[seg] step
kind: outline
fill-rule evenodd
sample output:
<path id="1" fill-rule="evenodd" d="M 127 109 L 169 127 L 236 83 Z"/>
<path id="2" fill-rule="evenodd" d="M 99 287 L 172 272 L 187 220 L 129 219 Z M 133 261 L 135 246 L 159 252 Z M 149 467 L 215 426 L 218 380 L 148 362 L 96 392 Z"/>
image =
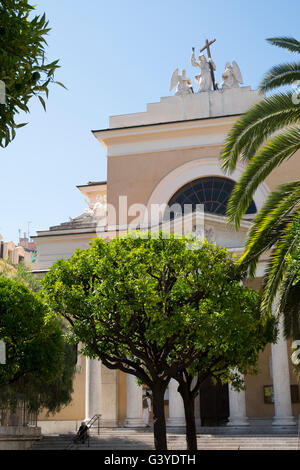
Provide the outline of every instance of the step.
<path id="1" fill-rule="evenodd" d="M 71 436 L 46 436 L 33 446 L 33 450 L 62 450 L 68 448 L 71 450 L 94 450 L 98 449 L 107 450 L 121 450 L 136 449 L 151 450 L 154 448 L 153 441 L 153 434 L 149 432 L 147 433 L 139 433 L 130 431 L 126 432 L 121 432 L 103 433 L 104 435 L 90 437 L 89 447 L 85 444 L 71 444 Z M 197 435 L 198 450 L 239 450 L 237 449 L 249 450 L 260 449 L 271 450 L 298 449 L 298 438 L 293 436 L 286 436 L 282 437 L 278 436 L 225 436 Z M 185 435 L 168 435 L 168 446 L 170 450 L 186 450 L 186 444 Z"/>

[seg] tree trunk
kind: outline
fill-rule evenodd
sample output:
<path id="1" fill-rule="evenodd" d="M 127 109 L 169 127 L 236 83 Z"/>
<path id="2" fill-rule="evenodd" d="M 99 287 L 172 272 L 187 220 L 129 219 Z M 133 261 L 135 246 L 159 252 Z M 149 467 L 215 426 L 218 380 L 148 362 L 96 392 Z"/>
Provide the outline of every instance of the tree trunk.
<path id="1" fill-rule="evenodd" d="M 154 434 L 154 441 L 156 450 L 167 450 L 167 446 L 166 425 L 164 407 L 164 394 L 165 390 L 159 385 L 154 385 L 152 390 L 153 396 L 153 412 Z"/>
<path id="2" fill-rule="evenodd" d="M 189 385 L 185 384 L 180 384 L 178 390 L 182 397 L 184 405 L 186 425 L 186 432 L 187 450 L 197 450 L 197 441 L 196 424 L 195 419 L 194 402 L 194 398 L 190 392 Z"/>

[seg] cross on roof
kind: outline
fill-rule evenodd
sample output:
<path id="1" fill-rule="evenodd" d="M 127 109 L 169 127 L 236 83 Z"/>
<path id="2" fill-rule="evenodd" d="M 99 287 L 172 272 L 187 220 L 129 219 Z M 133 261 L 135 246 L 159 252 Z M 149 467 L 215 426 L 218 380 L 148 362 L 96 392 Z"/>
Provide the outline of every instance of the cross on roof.
<path id="1" fill-rule="evenodd" d="M 217 40 L 215 39 L 208 41 L 206 38 L 206 41 L 205 46 L 200 49 L 200 53 L 207 49 L 207 53 L 209 60 L 210 58 L 209 63 L 211 75 L 212 78 L 213 88 L 215 91 L 217 88 L 217 86 L 215 82 L 214 71 L 211 63 L 211 59 L 210 46 Z"/>

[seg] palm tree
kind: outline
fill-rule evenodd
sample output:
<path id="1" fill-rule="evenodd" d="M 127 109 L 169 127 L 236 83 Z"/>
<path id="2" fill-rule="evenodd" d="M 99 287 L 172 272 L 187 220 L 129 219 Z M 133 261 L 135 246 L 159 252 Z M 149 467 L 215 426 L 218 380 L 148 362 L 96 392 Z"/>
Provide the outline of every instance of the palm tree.
<path id="1" fill-rule="evenodd" d="M 290 90 L 273 94 L 254 105 L 237 121 L 228 135 L 221 157 L 222 169 L 231 173 L 236 167 L 238 158 L 245 162 L 246 168 L 242 176 L 235 186 L 228 207 L 227 213 L 229 220 L 238 228 L 256 190 L 271 172 L 300 149 L 300 102 L 295 91 Z M 266 314 L 270 314 L 275 297 L 279 295 L 277 312 L 283 312 L 285 335 L 295 337 L 300 333 L 300 187 L 300 180 L 279 185 L 268 197 L 254 220 L 246 241 L 245 250 L 240 261 L 247 269 L 249 274 L 254 276 L 260 254 L 271 249 L 271 254 L 264 281 L 262 308 Z M 282 86 L 292 86 L 297 80 L 300 86 L 300 61 L 274 66 L 264 77 L 259 87 L 262 92 L 268 92 Z M 293 53 L 300 53 L 300 42 L 290 37 L 267 38 L 271 44 L 287 49 Z"/>

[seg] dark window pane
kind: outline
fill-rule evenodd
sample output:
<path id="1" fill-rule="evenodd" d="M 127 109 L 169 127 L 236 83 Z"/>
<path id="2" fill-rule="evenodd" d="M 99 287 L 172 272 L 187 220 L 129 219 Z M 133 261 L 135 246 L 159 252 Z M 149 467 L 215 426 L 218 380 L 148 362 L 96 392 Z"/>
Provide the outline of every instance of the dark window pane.
<path id="1" fill-rule="evenodd" d="M 214 213 L 220 215 L 225 215 L 228 201 L 234 187 L 235 182 L 226 178 L 218 177 L 203 177 L 186 184 L 173 195 L 169 202 L 169 206 L 177 203 L 183 208 L 184 204 L 193 204 L 193 211 L 196 207 L 196 204 L 203 203 L 205 212 Z M 254 201 L 252 200 L 246 213 L 248 214 L 252 214 L 256 213 L 256 207 Z"/>

